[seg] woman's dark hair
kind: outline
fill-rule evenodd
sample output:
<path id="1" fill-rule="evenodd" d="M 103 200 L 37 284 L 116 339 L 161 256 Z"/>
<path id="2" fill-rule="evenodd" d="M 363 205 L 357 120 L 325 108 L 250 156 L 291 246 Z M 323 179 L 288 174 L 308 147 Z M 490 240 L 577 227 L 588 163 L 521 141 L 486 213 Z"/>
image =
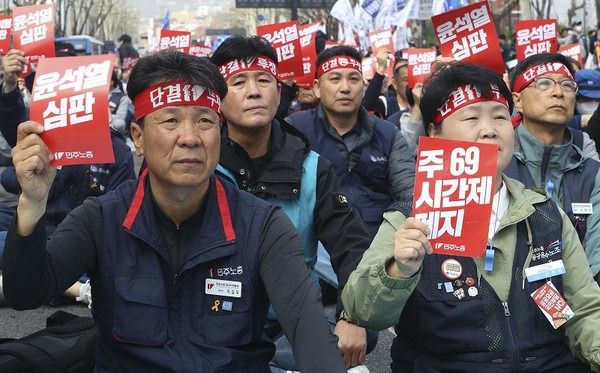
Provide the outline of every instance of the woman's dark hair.
<path id="1" fill-rule="evenodd" d="M 501 76 L 489 68 L 479 65 L 467 63 L 450 63 L 436 70 L 424 86 L 420 106 L 426 131 L 427 131 L 429 123 L 433 123 L 437 110 L 444 105 L 453 91 L 458 87 L 464 85 L 469 84 L 485 97 L 491 97 L 493 94 L 491 85 L 496 85 L 501 95 L 507 100 L 509 107 L 509 112 L 512 112 L 514 106 L 511 93 Z"/>
<path id="2" fill-rule="evenodd" d="M 215 65 L 220 66 L 232 59 L 239 59 L 249 57 L 265 56 L 272 60 L 277 64 L 278 64 L 277 54 L 275 50 L 267 40 L 260 36 L 242 37 L 244 36 L 234 35 L 224 40 L 212 55 L 211 60 Z"/>
<path id="3" fill-rule="evenodd" d="M 217 92 L 222 99 L 227 93 L 227 86 L 217 67 L 205 58 L 192 56 L 186 53 L 174 50 L 167 50 L 140 58 L 132 70 L 127 86 L 127 94 L 132 101 L 141 92 L 155 84 L 162 82 L 176 81 L 179 80 L 202 86 L 210 90 Z"/>
<path id="4" fill-rule="evenodd" d="M 568 58 L 561 54 L 557 53 L 543 53 L 529 56 L 517 64 L 511 72 L 510 79 L 510 88 L 513 92 L 516 79 L 524 72 L 531 67 L 543 64 L 550 63 L 555 63 L 557 62 L 565 65 L 573 76 L 575 75 L 575 71 L 570 63 Z"/>

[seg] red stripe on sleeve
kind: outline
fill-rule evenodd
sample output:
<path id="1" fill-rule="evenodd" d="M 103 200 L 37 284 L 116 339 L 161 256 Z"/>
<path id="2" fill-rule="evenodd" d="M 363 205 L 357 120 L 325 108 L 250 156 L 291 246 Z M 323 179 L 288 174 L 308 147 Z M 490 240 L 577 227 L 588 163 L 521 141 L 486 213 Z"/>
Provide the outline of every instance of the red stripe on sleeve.
<path id="1" fill-rule="evenodd" d="M 216 183 L 217 197 L 218 204 L 226 238 L 227 241 L 232 241 L 236 239 L 235 233 L 233 228 L 232 221 L 230 213 L 229 205 L 226 197 L 226 193 L 219 179 L 215 178 Z"/>
<path id="2" fill-rule="evenodd" d="M 147 177 L 149 170 L 147 167 L 142 173 L 139 178 L 138 185 L 133 199 L 130 206 L 127 214 L 123 223 L 123 227 L 129 230 L 133 224 L 134 221 L 139 211 L 145 194 L 144 185 L 145 178 Z"/>

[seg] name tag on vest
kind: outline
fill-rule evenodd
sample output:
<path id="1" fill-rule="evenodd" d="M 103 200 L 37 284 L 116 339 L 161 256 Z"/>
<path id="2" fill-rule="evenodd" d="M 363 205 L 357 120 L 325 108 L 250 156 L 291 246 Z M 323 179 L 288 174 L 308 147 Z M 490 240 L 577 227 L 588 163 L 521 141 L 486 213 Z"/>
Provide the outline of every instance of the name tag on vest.
<path id="1" fill-rule="evenodd" d="M 222 280 L 207 278 L 205 281 L 205 293 L 209 295 L 213 295 L 229 297 L 241 298 L 242 292 L 242 284 L 240 281 L 236 281 Z"/>
<path id="2" fill-rule="evenodd" d="M 572 203 L 572 210 L 573 214 L 581 215 L 585 214 L 586 215 L 591 215 L 593 212 L 593 207 L 591 203 Z"/>
<path id="3" fill-rule="evenodd" d="M 526 268 L 525 271 L 528 282 L 532 282 L 557 276 L 566 273 L 566 269 L 562 260 L 558 260 Z"/>

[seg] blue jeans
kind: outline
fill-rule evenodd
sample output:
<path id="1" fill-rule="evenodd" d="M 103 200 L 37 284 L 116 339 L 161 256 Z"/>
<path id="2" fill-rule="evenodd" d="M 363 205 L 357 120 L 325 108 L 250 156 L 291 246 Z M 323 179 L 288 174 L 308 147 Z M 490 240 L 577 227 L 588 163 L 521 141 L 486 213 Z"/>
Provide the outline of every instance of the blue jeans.
<path id="1" fill-rule="evenodd" d="M 0 269 L 2 269 L 3 255 L 4 247 L 7 234 L 7 231 L 12 223 L 16 209 L 0 204 Z"/>
<path id="2" fill-rule="evenodd" d="M 314 270 L 318 277 L 325 281 L 335 288 L 338 288 L 338 281 L 337 276 L 332 267 L 330 259 L 330 256 L 324 247 L 321 242 L 318 243 L 317 260 Z"/>

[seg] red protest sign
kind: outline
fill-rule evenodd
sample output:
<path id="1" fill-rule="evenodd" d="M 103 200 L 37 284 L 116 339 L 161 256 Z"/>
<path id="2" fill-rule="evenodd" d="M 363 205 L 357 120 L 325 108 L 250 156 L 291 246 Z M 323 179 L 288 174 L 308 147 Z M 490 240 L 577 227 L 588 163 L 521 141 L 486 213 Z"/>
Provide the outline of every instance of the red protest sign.
<path id="1" fill-rule="evenodd" d="M 431 17 L 434 26 L 441 50 L 443 56 L 452 57 L 456 60 L 478 64 L 489 67 L 500 74 L 504 73 L 505 69 L 491 12 L 487 0 L 463 7 Z"/>
<path id="2" fill-rule="evenodd" d="M 555 19 L 544 19 L 540 20 L 516 20 L 516 44 L 517 60 L 520 61 L 532 55 L 543 53 L 555 53 L 557 50 L 557 25 Z"/>
<path id="3" fill-rule="evenodd" d="M 15 49 L 19 49 L 23 51 L 29 63 L 35 64 L 40 59 L 55 56 L 54 37 L 54 4 L 47 4 L 45 5 L 39 5 L 20 7 L 14 8 L 13 17 L 13 44 Z"/>
<path id="4" fill-rule="evenodd" d="M 210 57 L 212 50 L 210 46 L 207 46 L 203 44 L 197 43 L 191 46 L 189 52 L 190 55 L 201 57 Z"/>
<path id="5" fill-rule="evenodd" d="M 534 292 L 531 295 L 534 301 L 542 311 L 552 326 L 556 329 L 563 325 L 575 315 L 572 310 L 560 293 L 556 288 L 552 282 L 547 282 Z"/>
<path id="6" fill-rule="evenodd" d="M 45 131 L 41 136 L 54 155 L 53 166 L 101 163 L 114 163 L 108 116 L 108 95 L 113 66 L 114 54 L 43 59 L 39 61 L 31 97 L 30 118 L 44 125 Z"/>
<path id="7" fill-rule="evenodd" d="M 257 34 L 266 38 L 277 52 L 278 66 L 278 79 L 285 80 L 304 75 L 304 71 L 302 61 L 302 50 L 299 37 L 297 20 L 275 24 L 260 26 L 257 27 Z"/>
<path id="8" fill-rule="evenodd" d="M 328 49 L 338 45 L 343 45 L 340 43 L 336 42 L 327 40 L 325 43 L 325 45 L 324 49 Z"/>
<path id="9" fill-rule="evenodd" d="M 185 53 L 189 53 L 190 44 L 191 38 L 191 33 L 187 31 L 182 31 L 168 30 L 162 29 L 160 34 L 160 38 L 158 47 L 158 51 L 173 49 L 181 51 Z"/>
<path id="10" fill-rule="evenodd" d="M 135 65 L 139 59 L 139 57 L 124 57 L 122 63 L 121 69 L 125 71 L 125 70 L 132 69 Z"/>
<path id="11" fill-rule="evenodd" d="M 564 45 L 559 48 L 559 53 L 560 53 L 568 57 L 570 57 L 574 59 L 578 62 L 580 66 L 583 66 L 581 48 L 581 44 L 579 43 L 574 43 L 572 44 Z"/>
<path id="12" fill-rule="evenodd" d="M 386 49 L 393 55 L 395 52 L 391 28 L 386 30 L 378 30 L 369 32 L 369 39 L 371 46 L 372 54 L 376 55 L 380 49 Z"/>
<path id="13" fill-rule="evenodd" d="M 310 24 L 299 26 L 298 30 L 300 38 L 300 43 L 302 51 L 303 76 L 295 78 L 296 84 L 303 88 L 312 88 L 316 74 L 316 69 L 315 65 L 317 56 L 316 51 L 316 46 L 315 41 L 317 32 L 322 26 L 321 22 L 315 22 Z"/>
<path id="14" fill-rule="evenodd" d="M 363 79 L 369 80 L 373 79 L 374 76 L 376 71 L 377 65 L 377 61 L 376 57 L 372 56 L 370 57 L 364 57 L 362 60 L 362 71 Z"/>
<path id="15" fill-rule="evenodd" d="M 5 55 L 9 51 L 10 47 L 10 33 L 12 26 L 12 16 L 0 16 L 0 54 Z"/>
<path id="16" fill-rule="evenodd" d="M 301 88 L 307 89 L 311 89 L 314 85 L 314 81 L 315 77 L 311 77 L 310 75 L 304 75 L 297 78 L 294 78 L 295 83 Z"/>
<path id="17" fill-rule="evenodd" d="M 441 254 L 474 257 L 483 257 L 486 248 L 496 175 L 498 146 L 494 144 L 476 143 L 425 137 L 419 139 L 413 207 L 413 216 L 423 221 L 430 229 L 432 233 L 428 236 L 435 253 Z"/>
<path id="18" fill-rule="evenodd" d="M 416 83 L 421 83 L 426 81 L 431 74 L 431 70 L 432 64 L 435 60 L 436 56 L 436 50 L 433 48 L 429 49 L 429 48 L 412 48 L 406 50 L 408 63 L 408 87 L 413 88 Z"/>

